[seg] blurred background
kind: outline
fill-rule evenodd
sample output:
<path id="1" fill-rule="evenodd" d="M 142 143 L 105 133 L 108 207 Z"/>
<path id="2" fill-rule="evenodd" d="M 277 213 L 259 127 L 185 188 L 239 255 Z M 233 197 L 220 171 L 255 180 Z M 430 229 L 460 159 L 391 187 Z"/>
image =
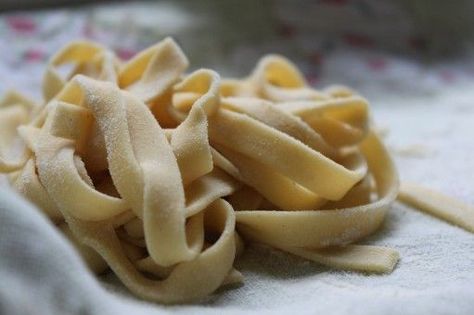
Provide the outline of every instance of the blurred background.
<path id="1" fill-rule="evenodd" d="M 180 43 L 191 62 L 192 68 L 211 67 L 226 76 L 243 76 L 249 73 L 260 56 L 267 53 L 281 53 L 295 61 L 312 84 L 320 88 L 331 83 L 343 83 L 355 88 L 374 101 L 433 95 L 447 87 L 465 89 L 474 83 L 474 64 L 471 54 L 474 37 L 474 2 L 466 0 L 443 1 L 430 0 L 309 0 L 287 1 L 281 0 L 163 1 L 11 0 L 0 0 L 0 94 L 9 88 L 17 88 L 30 95 L 37 95 L 44 64 L 52 54 L 69 41 L 80 38 L 98 41 L 112 47 L 123 59 L 128 59 L 138 51 L 155 43 L 169 34 Z"/>

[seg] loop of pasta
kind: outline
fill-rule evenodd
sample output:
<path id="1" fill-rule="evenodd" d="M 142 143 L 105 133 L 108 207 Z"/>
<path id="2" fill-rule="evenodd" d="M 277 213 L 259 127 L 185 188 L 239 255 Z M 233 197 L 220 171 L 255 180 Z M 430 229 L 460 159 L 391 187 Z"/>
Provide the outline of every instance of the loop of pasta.
<path id="1" fill-rule="evenodd" d="M 390 272 L 398 260 L 398 253 L 390 248 L 351 244 L 372 233 L 380 226 L 390 205 L 397 196 L 398 182 L 396 170 L 384 146 L 370 127 L 368 102 L 347 88 L 337 87 L 319 92 L 308 86 L 298 69 L 283 57 L 271 56 L 263 58 L 249 78 L 239 80 L 221 79 L 215 71 L 203 69 L 184 75 L 188 60 L 173 40 L 166 39 L 124 64 L 104 47 L 88 42 L 73 42 L 53 57 L 46 71 L 43 88 L 45 102 L 38 108 L 21 98 L 10 96 L 0 107 L 0 171 L 8 173 L 12 186 L 33 202 L 74 241 L 91 268 L 99 273 L 109 266 L 127 287 L 140 297 L 164 303 L 178 303 L 202 298 L 224 284 L 241 280 L 241 275 L 232 267 L 236 254 L 242 247 L 241 237 L 247 241 L 263 243 L 284 251 L 337 268 L 374 272 Z M 16 137 L 22 140 L 22 158 L 18 161 L 7 161 L 6 154 Z M 70 76 L 62 78 L 57 67 L 73 62 L 74 68 Z"/>

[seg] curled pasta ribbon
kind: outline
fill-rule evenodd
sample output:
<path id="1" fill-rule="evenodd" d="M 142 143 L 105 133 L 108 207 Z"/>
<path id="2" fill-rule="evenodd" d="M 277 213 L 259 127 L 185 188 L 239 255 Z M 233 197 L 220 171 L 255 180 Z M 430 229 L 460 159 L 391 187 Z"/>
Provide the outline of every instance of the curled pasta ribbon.
<path id="1" fill-rule="evenodd" d="M 15 151 L 20 151 L 19 158 L 13 158 L 9 155 L 13 152 L 12 148 L 16 146 L 17 130 L 18 127 L 28 122 L 32 113 L 37 109 L 37 105 L 31 100 L 17 92 L 13 91 L 9 91 L 5 95 L 1 101 L 0 99 L 0 172 L 9 173 L 20 170 L 25 164 L 28 158 L 28 153 L 24 147 L 20 147 Z"/>
<path id="2" fill-rule="evenodd" d="M 346 96 L 351 93 L 350 90 L 344 87 L 333 87 L 326 92 L 316 91 L 308 86 L 303 76 L 294 64 L 284 57 L 276 55 L 268 55 L 260 60 L 252 74 L 247 78 L 243 80 L 228 79 L 223 81 L 221 93 L 225 96 L 254 96 L 276 102 L 294 101 L 301 100 L 322 100 L 337 96 Z M 343 91 L 347 93 L 336 93 Z"/>
<path id="3" fill-rule="evenodd" d="M 43 96 L 46 101 L 50 100 L 56 96 L 63 88 L 66 83 L 75 75 L 82 74 L 103 80 L 113 81 L 117 81 L 117 70 L 119 66 L 119 61 L 114 55 L 103 46 L 87 41 L 76 41 L 70 43 L 58 52 L 51 58 L 43 78 Z M 60 72 L 59 68 L 66 65 L 74 65 L 72 70 L 64 79 Z"/>
<path id="4" fill-rule="evenodd" d="M 369 109 L 367 101 L 347 88 L 337 86 L 319 92 L 308 86 L 299 70 L 282 56 L 269 56 L 262 59 L 249 77 L 244 79 L 223 79 L 213 70 L 201 69 L 186 75 L 187 59 L 177 44 L 171 39 L 166 39 L 140 53 L 127 62 L 122 62 L 103 46 L 87 42 L 74 42 L 58 52 L 48 64 L 43 84 L 44 101 L 41 107 L 33 107 L 19 97 L 11 97 L 0 109 L 0 147 L 1 151 L 0 172 L 10 172 L 10 183 L 49 217 L 75 245 L 91 269 L 99 273 L 110 267 L 131 291 L 143 298 L 164 303 L 179 303 L 203 298 L 221 286 L 242 281 L 242 275 L 233 268 L 234 259 L 244 250 L 244 242 L 260 242 L 283 251 L 336 268 L 372 272 L 390 272 L 398 260 L 398 253 L 391 248 L 352 244 L 377 231 L 398 191 L 397 173 L 388 153 L 369 125 Z M 3 159 L 17 140 L 22 144 L 24 155 L 17 164 Z M 73 69 L 68 76 L 61 76 L 61 67 L 72 63 Z"/>
<path id="5" fill-rule="evenodd" d="M 191 171 L 185 162 L 177 163 L 181 159 L 189 159 L 189 149 L 198 152 L 202 141 L 195 133 L 206 120 L 203 112 L 198 106 L 172 134 L 171 145 L 145 104 L 128 92 L 119 89 L 110 83 L 95 81 L 79 75 L 68 84 L 66 90 L 51 108 L 47 119 L 38 136 L 36 147 L 37 165 L 40 180 L 63 214 L 70 228 L 82 242 L 97 250 L 127 286 L 139 295 L 163 302 L 176 302 L 207 295 L 222 283 L 231 269 L 235 254 L 234 235 L 234 214 L 229 204 L 219 198 L 221 194 L 228 194 L 235 188 L 232 180 L 216 170 L 211 171 L 207 162 L 203 166 L 195 165 Z M 95 189 L 86 172 L 82 177 L 78 165 L 82 164 L 76 152 L 77 146 L 87 134 L 87 129 L 70 122 L 85 123 L 93 117 L 96 121 L 105 140 L 110 177 L 121 198 L 112 197 Z M 124 216 L 128 217 L 127 208 L 131 210 L 138 220 L 142 221 L 146 250 L 153 264 L 159 267 L 175 267 L 164 281 L 151 281 L 139 275 L 120 248 L 120 242 L 111 227 Z M 194 174 L 194 178 L 188 178 L 188 207 L 185 203 L 185 188 L 180 175 L 179 163 L 188 168 L 188 174 Z M 221 237 L 216 242 L 204 250 L 205 227 Z M 190 142 L 183 143 L 180 137 L 192 138 L 189 132 L 193 132 L 194 148 Z M 199 274 L 202 278 L 188 279 L 193 274 Z M 73 100 L 71 95 L 79 96 L 74 103 Z M 206 279 L 206 286 L 201 282 Z M 178 152 L 175 157 L 173 149 Z M 201 128 L 204 135 L 207 131 Z M 217 261 L 220 266 L 216 270 Z"/>
<path id="6" fill-rule="evenodd" d="M 341 268 L 377 272 L 391 271 L 398 259 L 398 252 L 387 248 L 371 246 L 348 246 L 332 251 L 317 250 L 325 247 L 347 245 L 373 233 L 381 224 L 388 208 L 397 196 L 398 179 L 391 159 L 375 134 L 368 132 L 368 109 L 366 100 L 352 95 L 341 99 L 296 101 L 276 103 L 253 97 L 224 97 L 217 112 L 209 117 L 209 138 L 214 149 L 238 170 L 233 174 L 251 190 L 239 191 L 230 196 L 231 203 L 241 210 L 237 212 L 237 229 L 246 239 L 263 243 L 309 259 Z M 251 210 L 238 205 L 256 195 L 258 199 Z M 371 177 L 375 181 L 378 199 L 371 202 Z M 331 135 L 328 126 L 335 130 L 336 135 Z M 258 209 L 265 205 L 262 201 L 267 201 L 266 210 Z"/>

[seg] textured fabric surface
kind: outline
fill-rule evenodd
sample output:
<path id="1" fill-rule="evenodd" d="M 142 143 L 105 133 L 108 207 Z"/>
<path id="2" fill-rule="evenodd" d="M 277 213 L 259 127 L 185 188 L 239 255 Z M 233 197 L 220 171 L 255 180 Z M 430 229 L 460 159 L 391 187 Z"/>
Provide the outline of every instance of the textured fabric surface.
<path id="1" fill-rule="evenodd" d="M 88 272 L 69 244 L 37 210 L 8 188 L 1 187 L 0 195 L 0 314 L 153 314 L 170 312 L 183 313 L 235 314 L 243 312 L 256 314 L 293 312 L 303 314 L 473 314 L 474 307 L 474 235 L 400 204 L 395 204 L 381 230 L 363 243 L 390 246 L 400 251 L 401 260 L 391 275 L 368 275 L 337 271 L 261 246 L 250 246 L 236 264 L 245 277 L 244 285 L 218 292 L 200 304 L 166 307 L 135 300 L 111 274 L 97 279 Z M 385 140 L 392 152 L 402 179 L 413 181 L 444 192 L 474 205 L 474 133 L 471 125 L 474 120 L 474 68 L 470 58 L 430 65 L 358 47 L 337 46 L 320 58 L 316 54 L 311 58 L 317 65 L 310 65 L 308 59 L 295 60 L 306 68 L 308 77 L 321 86 L 334 82 L 348 84 L 357 89 L 371 101 L 375 121 L 379 129 L 387 133 Z M 78 9 L 65 17 L 57 12 L 22 15 L 34 21 L 18 20 L 18 16 L 0 16 L 0 94 L 10 87 L 17 87 L 31 95 L 38 93 L 41 75 L 46 57 L 61 45 L 90 31 L 81 27 L 92 21 L 97 39 L 107 43 L 120 41 L 101 31 L 101 27 L 115 21 L 115 17 L 100 10 Z M 227 72 L 265 51 L 280 50 L 282 43 L 288 43 L 287 37 L 254 48 L 241 46 L 231 53 Z M 127 49 L 121 49 L 124 56 L 131 53 L 131 47 L 141 48 L 153 38 L 157 42 L 161 33 L 151 35 L 145 31 L 157 26 L 145 23 L 146 19 L 137 19 L 135 33 L 121 42 Z M 216 54 L 216 67 L 228 54 L 214 47 L 211 54 Z M 30 41 L 25 40 L 36 23 L 42 31 Z M 179 23 L 177 18 L 170 24 L 185 32 L 193 27 Z M 23 32 L 20 37 L 3 27 L 8 24 Z M 193 58 L 193 51 L 187 51 L 192 63 L 205 59 Z M 182 14 L 171 7 L 166 7 L 169 14 Z M 172 33 L 173 28 L 160 27 L 163 33 Z M 134 11 L 146 16 L 146 8 Z M 305 40 L 303 35 L 296 40 L 301 44 Z M 224 37 L 216 34 L 216 42 Z"/>

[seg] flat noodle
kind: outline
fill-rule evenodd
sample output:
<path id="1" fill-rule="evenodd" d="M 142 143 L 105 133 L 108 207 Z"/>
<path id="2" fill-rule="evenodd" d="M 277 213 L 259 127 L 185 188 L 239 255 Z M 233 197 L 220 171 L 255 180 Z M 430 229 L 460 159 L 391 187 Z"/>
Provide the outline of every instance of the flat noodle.
<path id="1" fill-rule="evenodd" d="M 462 228 L 470 232 L 474 233 L 474 207 L 434 190 L 426 188 L 417 184 L 405 182 L 401 185 L 399 200 L 418 209 Z"/>
<path id="2" fill-rule="evenodd" d="M 17 128 L 23 124 L 27 123 L 31 112 L 35 111 L 36 107 L 35 103 L 19 93 L 14 91 L 9 91 L 0 101 L 0 172 L 12 172 L 17 171 L 23 167 L 29 158 L 29 154 L 25 149 L 17 159 L 11 159 L 10 154 L 15 145 L 15 141 L 17 137 Z"/>
<path id="3" fill-rule="evenodd" d="M 376 180 L 379 199 L 375 202 L 350 208 L 333 210 L 318 211 L 237 211 L 238 230 L 245 236 L 253 240 L 268 244 L 278 248 L 285 249 L 293 247 L 323 248 L 328 246 L 345 245 L 356 241 L 374 232 L 382 222 L 388 208 L 396 197 L 398 181 L 394 166 L 382 144 L 375 135 L 371 134 L 361 146 L 369 164 L 369 168 Z M 275 225 L 281 228 L 275 229 Z"/>
<path id="4" fill-rule="evenodd" d="M 73 75 L 82 73 L 102 79 L 116 80 L 114 60 L 114 55 L 109 52 L 107 53 L 106 48 L 98 44 L 86 41 L 75 41 L 67 45 L 52 57 L 46 70 L 43 80 L 43 95 L 45 100 L 50 100 L 56 96 L 63 88 L 66 83 Z M 59 67 L 63 66 L 72 63 L 75 67 L 70 75 L 63 78 L 59 71 Z"/>
<path id="5" fill-rule="evenodd" d="M 242 275 L 232 267 L 237 256 L 243 252 L 245 243 L 258 242 L 334 268 L 376 273 L 391 272 L 399 259 L 398 253 L 391 248 L 352 244 L 377 231 L 398 192 L 397 172 L 382 142 L 370 127 L 368 102 L 348 88 L 336 86 L 319 92 L 308 86 L 299 70 L 285 58 L 273 55 L 263 58 L 250 76 L 244 79 L 223 79 L 214 71 L 203 68 L 185 76 L 188 60 L 172 39 L 166 39 L 124 63 L 105 47 L 89 42 L 74 42 L 57 53 L 48 64 L 43 84 L 44 101 L 40 107 L 17 93 L 10 93 L 0 104 L 0 172 L 10 173 L 10 184 L 42 210 L 71 240 L 91 268 L 98 273 L 109 267 L 128 288 L 139 297 L 162 303 L 181 303 L 203 298 L 223 285 L 242 282 Z M 433 213 L 472 230 L 471 208 L 463 208 L 466 213 L 447 214 L 444 209 L 455 204 L 442 198 L 441 208 L 420 196 L 415 188 L 403 189 L 402 199 L 425 207 Z M 15 141 L 24 146 L 15 160 L 10 158 Z M 73 64 L 72 73 L 61 77 L 59 68 L 66 64 Z"/>
<path id="6" fill-rule="evenodd" d="M 320 250 L 316 250 L 294 247 L 284 249 L 288 252 L 319 263 L 340 269 L 353 270 L 375 273 L 387 273 L 392 271 L 399 259 L 399 253 L 392 249 L 380 246 L 348 245 L 348 246 L 332 248 Z"/>

